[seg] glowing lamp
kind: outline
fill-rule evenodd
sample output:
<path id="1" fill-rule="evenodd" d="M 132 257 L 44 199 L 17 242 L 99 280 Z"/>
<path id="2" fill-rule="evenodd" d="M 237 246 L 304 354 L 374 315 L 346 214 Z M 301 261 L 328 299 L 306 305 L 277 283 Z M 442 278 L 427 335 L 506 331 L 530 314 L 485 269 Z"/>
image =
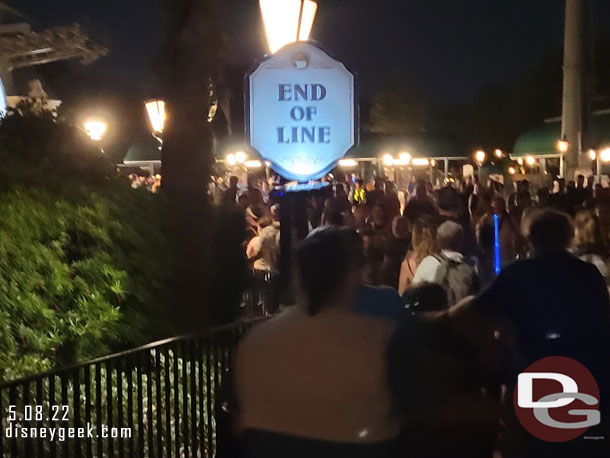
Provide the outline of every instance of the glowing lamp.
<path id="1" fill-rule="evenodd" d="M 430 162 L 427 158 L 414 158 L 413 160 L 412 158 L 411 164 L 414 166 L 427 166 L 431 163 Z"/>
<path id="2" fill-rule="evenodd" d="M 226 156 L 225 161 L 229 166 L 234 166 L 237 164 L 237 160 L 236 159 L 235 154 L 231 153 Z"/>
<path id="3" fill-rule="evenodd" d="M 263 165 L 261 161 L 259 160 L 248 160 L 250 161 L 245 161 L 244 165 L 245 167 L 250 169 L 261 168 Z"/>
<path id="4" fill-rule="evenodd" d="M 500 149 L 495 149 L 494 154 L 496 158 L 502 158 L 503 156 L 503 151 Z"/>
<path id="5" fill-rule="evenodd" d="M 516 171 L 515 167 L 512 167 L 512 166 L 508 168 L 508 172 L 510 175 L 514 175 L 516 172 Z"/>
<path id="6" fill-rule="evenodd" d="M 606 148 L 600 152 L 600 159 L 605 163 L 610 162 L 610 148 Z"/>
<path id="7" fill-rule="evenodd" d="M 476 162 L 480 164 L 484 163 L 486 159 L 486 154 L 483 150 L 479 150 L 475 152 L 474 157 Z"/>
<path id="8" fill-rule="evenodd" d="M 308 41 L 313 25 L 317 9 L 317 3 L 311 0 L 259 0 L 260 7 L 267 39 L 269 49 L 272 55 L 286 45 L 298 41 Z"/>
<path id="9" fill-rule="evenodd" d="M 166 119 L 165 102 L 162 100 L 152 100 L 145 103 L 146 110 L 151 124 L 153 134 L 162 134 L 164 129 Z"/>
<path id="10" fill-rule="evenodd" d="M 411 154 L 407 152 L 402 152 L 399 154 L 399 158 L 402 163 L 406 165 L 407 165 L 411 162 L 412 158 Z"/>
<path id="11" fill-rule="evenodd" d="M 591 160 L 595 160 L 597 156 L 596 151 L 592 149 L 591 148 L 588 152 L 588 155 Z"/>
<path id="12" fill-rule="evenodd" d="M 357 165 L 357 161 L 353 159 L 342 159 L 338 161 L 338 163 L 339 167 L 348 168 L 356 167 Z"/>
<path id="13" fill-rule="evenodd" d="M 392 166 L 394 162 L 394 158 L 389 154 L 385 154 L 382 159 L 384 164 L 389 167 L 390 166 Z"/>
<path id="14" fill-rule="evenodd" d="M 536 164 L 536 160 L 535 157 L 531 156 L 527 156 L 525 162 L 526 160 L 526 164 L 530 166 L 534 166 Z"/>
<path id="15" fill-rule="evenodd" d="M 84 123 L 84 127 L 86 134 L 94 141 L 101 141 L 105 134 L 107 130 L 107 123 L 103 121 L 99 120 L 88 120 Z"/>
<path id="16" fill-rule="evenodd" d="M 568 152 L 569 147 L 569 143 L 567 140 L 561 139 L 562 140 L 558 140 L 556 144 L 556 148 L 559 153 L 564 154 Z"/>
<path id="17" fill-rule="evenodd" d="M 247 154 L 245 152 L 241 151 L 237 151 L 234 155 L 236 162 L 241 164 L 245 163 L 247 158 Z"/>

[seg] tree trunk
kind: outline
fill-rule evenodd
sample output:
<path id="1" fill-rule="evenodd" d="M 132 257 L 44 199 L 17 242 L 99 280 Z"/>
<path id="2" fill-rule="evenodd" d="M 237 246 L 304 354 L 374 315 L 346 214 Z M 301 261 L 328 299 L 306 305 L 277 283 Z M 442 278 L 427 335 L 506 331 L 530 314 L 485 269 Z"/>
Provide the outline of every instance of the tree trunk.
<path id="1" fill-rule="evenodd" d="M 207 0 L 166 0 L 167 35 L 163 50 L 163 59 L 160 71 L 163 85 L 167 116 L 162 153 L 162 189 L 168 200 L 171 223 L 172 271 L 172 305 L 177 323 L 183 332 L 200 331 L 209 326 L 209 315 L 206 302 L 210 288 L 208 271 L 211 254 L 211 226 L 209 222 L 210 207 L 207 197 L 207 190 L 213 157 L 211 128 L 207 121 L 209 92 L 209 82 L 214 76 L 217 65 L 218 42 L 213 8 Z"/>

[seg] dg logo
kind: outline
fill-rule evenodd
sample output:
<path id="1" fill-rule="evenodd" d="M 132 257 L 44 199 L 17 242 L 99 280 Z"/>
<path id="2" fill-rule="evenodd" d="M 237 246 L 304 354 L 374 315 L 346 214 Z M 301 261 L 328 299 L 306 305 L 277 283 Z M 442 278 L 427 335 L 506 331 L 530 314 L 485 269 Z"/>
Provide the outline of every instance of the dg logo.
<path id="1" fill-rule="evenodd" d="M 513 398 L 516 415 L 524 428 L 535 437 L 550 442 L 566 442 L 581 436 L 588 428 L 600 424 L 601 419 L 599 408 L 599 390 L 596 380 L 588 369 L 580 363 L 567 357 L 546 357 L 535 362 L 519 375 Z"/>

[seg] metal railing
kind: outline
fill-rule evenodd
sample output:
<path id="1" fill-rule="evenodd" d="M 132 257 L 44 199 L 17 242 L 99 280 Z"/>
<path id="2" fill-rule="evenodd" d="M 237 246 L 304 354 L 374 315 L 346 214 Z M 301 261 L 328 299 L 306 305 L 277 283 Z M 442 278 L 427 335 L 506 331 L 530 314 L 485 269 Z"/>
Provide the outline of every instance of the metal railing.
<path id="1" fill-rule="evenodd" d="M 75 366 L 5 383 L 0 385 L 0 410 L 2 429 L 0 436 L 0 456 L 13 458 L 50 457 L 158 457 L 214 457 L 216 448 L 216 413 L 219 388 L 228 375 L 231 366 L 232 352 L 241 336 L 257 319 L 216 329 L 205 335 L 178 337 L 154 343 L 132 350 L 98 359 Z"/>
<path id="2" fill-rule="evenodd" d="M 254 318 L 276 313 L 279 307 L 279 283 L 278 285 L 279 276 L 271 271 L 267 271 L 252 269 L 250 276 L 250 284 L 244 295 L 242 315 L 245 318 Z"/>

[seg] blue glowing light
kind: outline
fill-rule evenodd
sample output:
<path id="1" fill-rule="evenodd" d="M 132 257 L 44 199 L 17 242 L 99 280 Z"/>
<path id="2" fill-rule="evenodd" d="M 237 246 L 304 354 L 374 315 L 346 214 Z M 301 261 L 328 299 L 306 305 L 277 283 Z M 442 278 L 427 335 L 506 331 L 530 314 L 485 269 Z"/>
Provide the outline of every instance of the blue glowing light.
<path id="1" fill-rule="evenodd" d="M 499 218 L 498 214 L 494 214 L 494 266 L 496 275 L 499 275 L 501 271 L 500 242 L 499 239 Z"/>

